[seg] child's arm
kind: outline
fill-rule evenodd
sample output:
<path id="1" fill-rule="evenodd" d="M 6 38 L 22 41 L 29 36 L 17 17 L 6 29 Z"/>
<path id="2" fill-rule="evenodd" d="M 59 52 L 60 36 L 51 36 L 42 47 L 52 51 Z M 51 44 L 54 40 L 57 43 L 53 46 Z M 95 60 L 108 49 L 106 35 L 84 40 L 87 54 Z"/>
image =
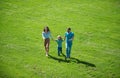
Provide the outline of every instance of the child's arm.
<path id="1" fill-rule="evenodd" d="M 52 39 L 56 42 L 57 42 L 57 39 Z"/>
<path id="2" fill-rule="evenodd" d="M 64 40 L 65 39 L 62 39 L 62 43 Z"/>

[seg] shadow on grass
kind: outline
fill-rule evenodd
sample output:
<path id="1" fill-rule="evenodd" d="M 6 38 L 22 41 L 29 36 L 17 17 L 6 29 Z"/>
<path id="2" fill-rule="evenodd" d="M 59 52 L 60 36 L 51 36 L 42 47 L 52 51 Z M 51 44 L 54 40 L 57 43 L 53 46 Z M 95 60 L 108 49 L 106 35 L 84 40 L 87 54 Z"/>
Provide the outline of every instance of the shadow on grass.
<path id="1" fill-rule="evenodd" d="M 55 57 L 51 55 L 48 56 L 53 59 L 58 61 L 59 62 L 66 62 L 68 61 L 60 58 Z"/>
<path id="2" fill-rule="evenodd" d="M 49 55 L 49 58 L 56 60 L 59 62 L 71 63 L 72 62 L 78 64 L 83 64 L 87 66 L 96 67 L 95 64 L 90 63 L 85 61 L 80 61 L 79 59 L 72 57 L 70 59 L 66 59 L 66 57 L 62 52 L 62 57 L 63 55 L 64 59 L 58 58 L 51 55 Z"/>
<path id="3" fill-rule="evenodd" d="M 79 63 L 86 65 L 87 66 L 96 67 L 95 64 L 90 63 L 85 61 L 80 61 L 79 59 L 71 57 L 72 58 L 70 58 L 72 62 L 74 62 L 78 64 L 81 64 Z"/>

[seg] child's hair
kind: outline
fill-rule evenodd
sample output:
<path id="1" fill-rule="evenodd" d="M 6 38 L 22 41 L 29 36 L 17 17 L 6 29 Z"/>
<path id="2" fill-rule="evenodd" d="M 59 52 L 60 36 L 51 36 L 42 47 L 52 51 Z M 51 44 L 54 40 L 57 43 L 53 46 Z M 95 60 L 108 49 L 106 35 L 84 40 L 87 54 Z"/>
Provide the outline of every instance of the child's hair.
<path id="1" fill-rule="evenodd" d="M 45 30 L 46 28 L 48 33 L 50 30 L 48 26 L 45 26 L 43 30 L 45 33 Z"/>
<path id="2" fill-rule="evenodd" d="M 61 39 L 59 40 L 62 40 L 62 37 L 59 35 L 56 37 Z"/>

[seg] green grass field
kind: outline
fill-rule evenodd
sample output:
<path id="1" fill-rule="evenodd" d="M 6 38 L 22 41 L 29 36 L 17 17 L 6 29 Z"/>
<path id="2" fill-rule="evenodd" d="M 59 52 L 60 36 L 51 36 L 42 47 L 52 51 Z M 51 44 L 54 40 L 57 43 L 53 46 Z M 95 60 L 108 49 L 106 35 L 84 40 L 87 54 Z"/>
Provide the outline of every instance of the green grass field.
<path id="1" fill-rule="evenodd" d="M 0 0 L 0 78 L 120 78 L 120 21 L 120 0 Z M 57 56 L 57 46 L 56 42 L 51 40 L 50 49 L 50 57 L 46 57 L 41 34 L 43 29 L 47 25 L 48 25 L 55 40 L 58 34 L 63 37 L 67 27 L 71 27 L 73 32 L 74 32 L 75 36 L 73 44 L 71 58 L 69 62 L 65 61 L 65 57 L 61 55 L 61 57 Z M 65 50 L 65 42 L 63 42 L 63 54 L 66 55 Z"/>

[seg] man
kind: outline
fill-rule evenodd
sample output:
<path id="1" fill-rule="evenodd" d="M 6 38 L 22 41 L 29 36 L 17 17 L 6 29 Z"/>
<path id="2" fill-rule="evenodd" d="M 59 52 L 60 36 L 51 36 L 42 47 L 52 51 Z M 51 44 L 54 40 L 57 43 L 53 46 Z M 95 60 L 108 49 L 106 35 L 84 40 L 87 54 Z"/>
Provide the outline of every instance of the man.
<path id="1" fill-rule="evenodd" d="M 71 32 L 71 28 L 67 28 L 67 32 L 65 32 L 65 35 L 64 40 L 66 40 L 66 58 L 70 58 L 71 50 L 72 46 L 72 42 L 74 38 L 74 34 L 75 33 Z"/>

